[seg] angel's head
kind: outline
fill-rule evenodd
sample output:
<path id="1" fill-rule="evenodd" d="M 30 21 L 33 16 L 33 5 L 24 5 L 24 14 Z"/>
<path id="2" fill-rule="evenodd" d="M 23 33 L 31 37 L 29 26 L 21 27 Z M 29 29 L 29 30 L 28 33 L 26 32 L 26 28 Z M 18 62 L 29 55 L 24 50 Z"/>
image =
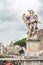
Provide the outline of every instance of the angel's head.
<path id="1" fill-rule="evenodd" d="M 34 11 L 33 10 L 29 10 L 27 11 L 31 14 L 34 14 Z"/>

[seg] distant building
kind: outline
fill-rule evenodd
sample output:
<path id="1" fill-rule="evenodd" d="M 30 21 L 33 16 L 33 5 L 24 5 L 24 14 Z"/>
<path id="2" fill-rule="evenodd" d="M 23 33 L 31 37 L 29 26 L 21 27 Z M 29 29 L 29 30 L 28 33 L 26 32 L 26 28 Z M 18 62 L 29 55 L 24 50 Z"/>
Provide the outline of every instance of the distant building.
<path id="1" fill-rule="evenodd" d="M 4 51 L 4 46 L 0 41 L 0 55 L 3 55 Z"/>
<path id="2" fill-rule="evenodd" d="M 11 46 L 12 45 L 6 47 L 7 54 L 14 55 L 15 54 L 19 54 L 19 49 L 20 51 L 21 47 L 17 45 L 13 45 Z"/>
<path id="3" fill-rule="evenodd" d="M 13 46 L 15 44 L 13 43 L 15 42 L 11 41 L 9 46 Z"/>

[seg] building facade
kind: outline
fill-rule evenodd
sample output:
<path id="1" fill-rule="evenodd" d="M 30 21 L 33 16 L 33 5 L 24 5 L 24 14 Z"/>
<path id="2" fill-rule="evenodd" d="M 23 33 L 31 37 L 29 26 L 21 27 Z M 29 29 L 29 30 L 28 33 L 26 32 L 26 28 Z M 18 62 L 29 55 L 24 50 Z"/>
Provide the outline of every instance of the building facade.
<path id="1" fill-rule="evenodd" d="M 3 55 L 4 51 L 4 46 L 0 41 L 0 55 Z"/>

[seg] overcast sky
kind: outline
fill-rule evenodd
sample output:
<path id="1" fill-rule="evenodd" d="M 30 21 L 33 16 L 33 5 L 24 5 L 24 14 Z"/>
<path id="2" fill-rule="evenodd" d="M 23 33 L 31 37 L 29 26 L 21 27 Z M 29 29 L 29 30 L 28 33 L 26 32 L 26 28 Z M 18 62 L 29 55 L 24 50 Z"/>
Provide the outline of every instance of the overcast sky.
<path id="1" fill-rule="evenodd" d="M 26 35 L 27 30 L 25 24 L 22 19 L 22 15 L 25 11 L 26 13 L 28 9 L 33 9 L 38 16 L 39 16 L 39 20 L 40 20 L 42 24 L 39 24 L 39 28 L 43 28 L 43 0 L 0 0 L 0 42 L 2 42 L 5 46 L 9 44 L 11 40 L 12 41 L 15 41 L 23 38 L 27 36 Z"/>

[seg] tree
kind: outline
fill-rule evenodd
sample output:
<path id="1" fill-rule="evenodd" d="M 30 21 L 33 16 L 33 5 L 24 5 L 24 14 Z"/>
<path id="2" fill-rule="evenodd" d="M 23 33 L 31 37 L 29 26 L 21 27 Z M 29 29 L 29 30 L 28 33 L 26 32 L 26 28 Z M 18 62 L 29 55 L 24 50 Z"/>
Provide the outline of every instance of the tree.
<path id="1" fill-rule="evenodd" d="M 24 52 L 24 50 L 22 49 L 18 52 L 21 54 L 25 53 Z"/>
<path id="2" fill-rule="evenodd" d="M 15 42 L 14 45 L 18 45 L 22 47 L 26 47 L 26 38 L 23 39 Z"/>

